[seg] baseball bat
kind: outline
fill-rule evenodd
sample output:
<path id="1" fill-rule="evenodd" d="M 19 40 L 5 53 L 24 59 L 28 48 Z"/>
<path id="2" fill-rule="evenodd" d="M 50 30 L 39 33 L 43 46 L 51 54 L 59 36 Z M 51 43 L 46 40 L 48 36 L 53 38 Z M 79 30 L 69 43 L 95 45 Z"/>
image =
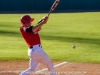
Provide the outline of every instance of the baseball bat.
<path id="1" fill-rule="evenodd" d="M 53 11 L 57 6 L 59 4 L 60 0 L 55 0 L 55 1 L 51 7 L 49 11 L 48 16 L 49 16 L 52 11 L 53 13 Z"/>
<path id="2" fill-rule="evenodd" d="M 53 11 L 57 6 L 59 4 L 60 0 L 55 0 L 55 1 L 51 7 L 49 11 L 48 16 L 49 18 L 50 13 L 53 12 Z M 38 23 L 42 22 L 42 19 L 41 19 Z"/>

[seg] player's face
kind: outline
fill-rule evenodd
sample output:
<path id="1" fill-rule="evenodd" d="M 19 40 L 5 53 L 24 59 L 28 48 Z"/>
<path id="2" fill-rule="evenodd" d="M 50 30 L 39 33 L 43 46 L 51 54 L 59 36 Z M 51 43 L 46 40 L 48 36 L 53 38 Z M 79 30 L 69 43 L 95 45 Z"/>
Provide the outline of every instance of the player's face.
<path id="1" fill-rule="evenodd" d="M 25 24 L 26 27 L 30 27 L 31 25 L 31 23 L 27 24 Z"/>

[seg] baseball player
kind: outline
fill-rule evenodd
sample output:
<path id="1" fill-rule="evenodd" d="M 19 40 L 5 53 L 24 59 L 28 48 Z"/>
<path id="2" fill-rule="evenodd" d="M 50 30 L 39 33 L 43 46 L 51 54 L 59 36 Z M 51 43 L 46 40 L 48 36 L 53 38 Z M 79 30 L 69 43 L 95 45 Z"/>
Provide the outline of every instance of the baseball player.
<path id="1" fill-rule="evenodd" d="M 23 15 L 20 20 L 21 21 L 20 32 L 22 36 L 26 42 L 28 46 L 28 55 L 30 59 L 29 64 L 29 68 L 21 73 L 20 75 L 26 75 L 31 74 L 35 71 L 39 64 L 40 63 L 46 66 L 48 69 L 50 75 L 56 75 L 56 73 L 55 73 L 53 65 L 51 60 L 48 55 L 44 52 L 41 46 L 41 43 L 40 38 L 38 32 L 39 31 L 40 31 L 42 26 L 47 23 L 48 19 L 48 16 L 43 17 L 35 26 L 32 26 L 31 23 L 32 22 L 34 21 L 34 18 L 32 18 L 28 15 Z"/>

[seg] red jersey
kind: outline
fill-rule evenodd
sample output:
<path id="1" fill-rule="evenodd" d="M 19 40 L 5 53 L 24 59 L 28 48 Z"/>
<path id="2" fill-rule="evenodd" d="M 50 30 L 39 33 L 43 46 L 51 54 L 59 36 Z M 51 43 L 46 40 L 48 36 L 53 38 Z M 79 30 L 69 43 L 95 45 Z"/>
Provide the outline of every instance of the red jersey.
<path id="1" fill-rule="evenodd" d="M 25 28 L 23 24 L 20 28 L 20 32 L 22 36 L 26 42 L 29 47 L 32 46 L 39 44 L 41 44 L 40 39 L 38 32 L 27 32 L 24 30 Z"/>

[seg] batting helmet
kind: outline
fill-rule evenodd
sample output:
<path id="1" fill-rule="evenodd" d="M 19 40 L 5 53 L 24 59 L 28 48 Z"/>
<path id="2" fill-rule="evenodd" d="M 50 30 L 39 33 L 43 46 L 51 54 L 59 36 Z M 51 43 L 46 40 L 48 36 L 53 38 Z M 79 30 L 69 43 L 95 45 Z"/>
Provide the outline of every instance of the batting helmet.
<path id="1" fill-rule="evenodd" d="M 22 24 L 28 24 L 34 21 L 34 18 L 32 18 L 28 15 L 23 15 L 20 20 Z"/>

